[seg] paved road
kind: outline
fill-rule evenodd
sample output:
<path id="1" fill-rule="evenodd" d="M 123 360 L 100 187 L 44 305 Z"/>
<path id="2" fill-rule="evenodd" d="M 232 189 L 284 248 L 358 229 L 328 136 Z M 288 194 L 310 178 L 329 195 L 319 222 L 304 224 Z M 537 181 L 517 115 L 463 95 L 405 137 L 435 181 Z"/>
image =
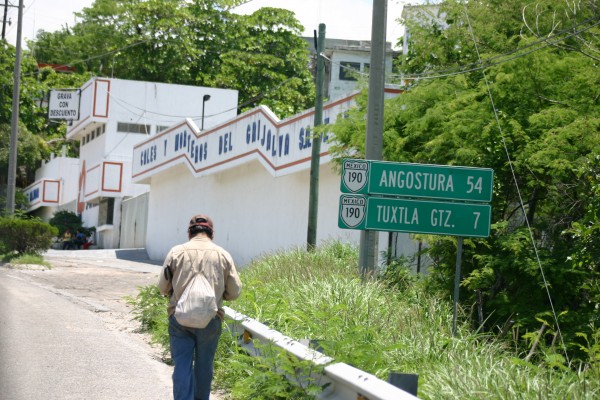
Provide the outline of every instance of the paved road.
<path id="1" fill-rule="evenodd" d="M 155 283 L 159 267 L 150 263 L 141 263 L 135 260 L 119 259 L 109 254 L 86 252 L 84 257 L 67 258 L 67 253 L 55 252 L 46 258 L 55 266 L 49 270 L 17 270 L 0 267 L 0 398 L 10 400 L 60 399 L 135 400 L 171 398 L 171 368 L 162 362 L 141 335 L 135 333 L 131 328 L 134 322 L 122 296 L 136 294 L 138 285 Z"/>

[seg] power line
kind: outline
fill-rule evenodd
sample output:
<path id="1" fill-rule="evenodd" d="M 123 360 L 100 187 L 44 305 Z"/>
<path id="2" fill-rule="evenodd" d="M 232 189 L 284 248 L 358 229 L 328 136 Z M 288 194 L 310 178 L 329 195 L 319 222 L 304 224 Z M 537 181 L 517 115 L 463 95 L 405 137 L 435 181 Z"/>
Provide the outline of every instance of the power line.
<path id="1" fill-rule="evenodd" d="M 549 289 L 549 284 L 546 278 L 540 258 L 530 222 L 526 212 L 524 203 L 518 181 L 503 130 L 499 120 L 498 111 L 496 107 L 489 82 L 484 68 L 482 68 L 482 73 L 495 118 L 496 124 L 499 130 L 500 135 L 515 186 L 519 200 L 520 205 L 528 230 L 530 238 L 544 285 L 545 290 L 548 298 L 551 310 L 557 329 L 557 333 L 559 334 L 567 362 L 569 361 L 567 350 L 552 299 Z M 467 10 L 466 5 L 463 3 L 464 10 L 469 29 L 475 48 L 476 53 L 481 63 L 481 58 L 473 30 Z"/>
<path id="2" fill-rule="evenodd" d="M 452 68 L 420 73 L 394 74 L 387 75 L 388 77 L 406 80 L 431 79 L 442 78 L 474 72 L 504 63 L 515 59 L 520 58 L 547 47 L 552 46 L 574 36 L 576 36 L 591 29 L 596 26 L 600 25 L 600 16 L 596 16 L 588 19 L 572 27 L 570 27 L 558 32 L 550 37 L 539 39 L 515 50 L 493 56 L 487 59 Z M 368 73 L 358 71 L 352 68 L 333 61 L 329 58 L 322 54 L 330 63 L 353 72 L 358 75 L 368 77 Z M 575 30 L 583 25 L 595 21 L 596 22 L 579 30 Z M 541 45 L 529 51 L 523 52 L 525 50 L 539 45 Z M 512 57 L 504 58 L 513 55 Z"/>

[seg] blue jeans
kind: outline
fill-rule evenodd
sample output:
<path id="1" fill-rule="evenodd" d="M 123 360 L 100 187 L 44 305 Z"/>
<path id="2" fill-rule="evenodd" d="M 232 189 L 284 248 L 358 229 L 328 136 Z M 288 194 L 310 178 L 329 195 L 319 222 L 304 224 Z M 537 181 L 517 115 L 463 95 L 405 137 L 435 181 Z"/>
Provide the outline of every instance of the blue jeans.
<path id="1" fill-rule="evenodd" d="M 216 316 L 204 329 L 190 328 L 181 326 L 172 314 L 169 319 L 170 352 L 174 364 L 173 381 L 173 392 L 174 400 L 209 400 L 213 375 L 214 359 L 222 329 L 222 320 Z"/>

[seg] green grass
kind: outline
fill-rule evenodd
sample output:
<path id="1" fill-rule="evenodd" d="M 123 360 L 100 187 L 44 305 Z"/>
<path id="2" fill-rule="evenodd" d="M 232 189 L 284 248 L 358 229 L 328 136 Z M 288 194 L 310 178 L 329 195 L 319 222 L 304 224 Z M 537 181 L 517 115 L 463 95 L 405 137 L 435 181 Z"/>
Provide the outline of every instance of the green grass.
<path id="1" fill-rule="evenodd" d="M 5 254 L 1 257 L 4 262 L 7 262 L 13 264 L 17 264 L 26 265 L 24 264 L 42 265 L 51 268 L 51 264 L 45 261 L 41 255 L 31 254 L 23 254 L 18 256 Z"/>
<path id="2" fill-rule="evenodd" d="M 257 261 L 241 271 L 244 287 L 242 296 L 231 307 L 293 338 L 317 340 L 325 353 L 339 362 L 345 362 L 386 380 L 390 372 L 414 373 L 419 375 L 419 397 L 425 399 L 589 399 L 600 397 L 599 334 L 589 340 L 589 360 L 584 360 L 578 372 L 566 367 L 558 354 L 540 354 L 537 358 L 545 361 L 538 364 L 526 362 L 506 343 L 489 336 L 472 332 L 468 325 L 459 323 L 457 337 L 452 336 L 452 305 L 450 299 L 442 299 L 429 291 L 425 279 L 418 279 L 399 269 L 398 275 L 381 279 L 363 279 L 358 274 L 356 248 L 334 242 L 311 252 L 298 250 L 275 254 Z M 277 352 L 265 360 L 253 359 L 243 354 L 235 345 L 235 339 L 224 333 L 217 354 L 215 383 L 229 392 L 232 399 L 293 399 L 312 398 L 305 390 L 288 385 L 282 377 L 281 370 L 292 370 Z"/>

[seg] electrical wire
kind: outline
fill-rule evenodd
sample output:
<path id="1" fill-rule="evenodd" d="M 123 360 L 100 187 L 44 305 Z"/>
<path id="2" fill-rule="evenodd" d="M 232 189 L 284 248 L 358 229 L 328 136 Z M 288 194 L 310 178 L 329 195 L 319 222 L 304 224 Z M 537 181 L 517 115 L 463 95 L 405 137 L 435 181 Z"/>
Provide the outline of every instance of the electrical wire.
<path id="1" fill-rule="evenodd" d="M 537 246 L 533 235 L 533 231 L 528 218 L 521 192 L 506 141 L 505 135 L 499 120 L 498 111 L 496 107 L 487 76 L 483 67 L 482 73 L 489 97 L 497 126 L 499 130 L 500 135 L 517 193 L 519 200 L 521 209 L 526 223 L 533 248 L 549 302 L 552 314 L 556 325 L 558 335 L 559 334 L 567 362 L 569 364 L 569 359 L 566 347 L 550 292 L 549 287 L 540 258 Z M 465 3 L 463 2 L 464 11 L 477 56 L 482 64 L 482 62 L 480 54 Z"/>
<path id="2" fill-rule="evenodd" d="M 181 115 L 167 114 L 146 109 L 127 102 L 111 93 L 107 89 L 102 88 L 109 96 L 123 108 L 135 116 L 142 117 L 155 122 L 166 122 L 162 119 L 150 118 L 144 114 L 151 114 L 163 117 L 167 117 L 181 119 L 188 118 L 195 120 L 202 118 L 202 115 L 197 116 Z M 276 91 L 281 87 L 296 77 L 294 76 L 279 83 L 278 85 L 266 92 L 263 92 L 251 98 L 245 102 L 234 107 L 212 114 L 205 114 L 203 118 L 208 118 L 218 116 L 236 110 L 240 110 L 251 104 L 255 103 L 265 97 L 269 94 Z M 132 111 L 131 108 L 138 110 L 139 111 Z M 142 111 L 142 115 L 138 113 Z"/>
<path id="3" fill-rule="evenodd" d="M 24 3 L 23 6 L 24 10 L 23 11 L 22 17 L 23 19 L 28 12 L 28 11 L 32 9 L 33 5 L 37 2 L 37 0 L 33 0 L 29 6 L 26 6 Z M 11 25 L 6 32 L 6 36 L 7 35 L 11 32 L 13 31 L 11 30 L 19 24 L 14 24 L 16 25 Z M 17 8 L 20 6 L 16 5 L 12 5 L 12 4 L 9 6 Z"/>
<path id="4" fill-rule="evenodd" d="M 496 55 L 487 59 L 449 69 L 419 73 L 405 74 L 389 74 L 385 77 L 404 79 L 402 80 L 436 79 L 464 74 L 481 70 L 523 57 L 541 49 L 552 46 L 574 36 L 576 36 L 597 26 L 600 25 L 600 16 L 596 16 L 588 19 L 572 27 L 567 28 L 547 38 L 541 38 L 522 47 L 502 54 Z M 369 77 L 368 73 L 358 71 L 353 68 L 333 61 L 321 52 L 321 56 L 328 60 L 331 65 L 335 65 L 353 72 L 353 73 L 364 77 Z M 596 22 L 579 30 L 572 31 L 589 22 L 597 21 Z M 536 47 L 531 50 L 524 52 L 522 51 L 534 47 Z M 513 57 L 503 58 L 514 54 Z M 567 34 L 563 37 L 559 37 L 565 34 Z"/>

